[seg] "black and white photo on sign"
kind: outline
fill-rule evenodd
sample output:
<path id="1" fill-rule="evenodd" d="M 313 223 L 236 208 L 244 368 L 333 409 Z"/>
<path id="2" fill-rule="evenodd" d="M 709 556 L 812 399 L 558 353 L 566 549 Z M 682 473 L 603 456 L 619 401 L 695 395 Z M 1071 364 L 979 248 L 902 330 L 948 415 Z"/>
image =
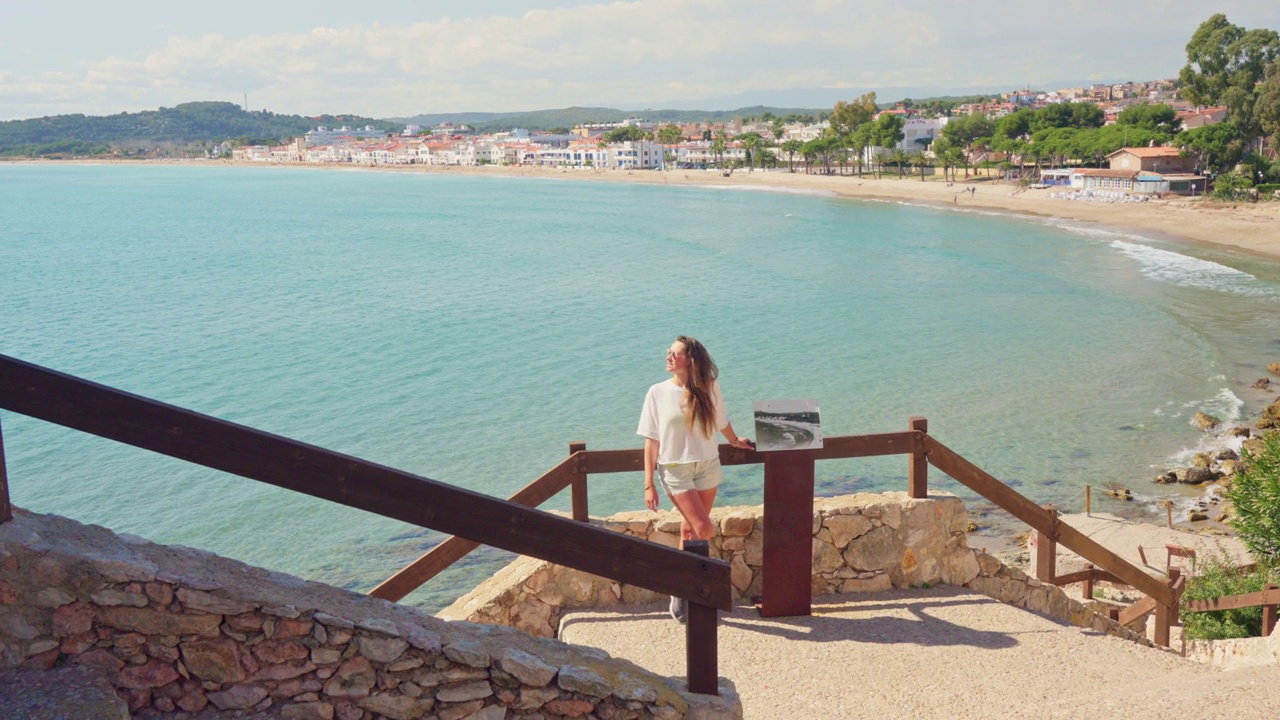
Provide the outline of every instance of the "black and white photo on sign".
<path id="1" fill-rule="evenodd" d="M 783 400 L 756 401 L 754 405 L 757 451 L 799 450 L 823 447 L 818 401 L 813 399 L 790 399 Z"/>

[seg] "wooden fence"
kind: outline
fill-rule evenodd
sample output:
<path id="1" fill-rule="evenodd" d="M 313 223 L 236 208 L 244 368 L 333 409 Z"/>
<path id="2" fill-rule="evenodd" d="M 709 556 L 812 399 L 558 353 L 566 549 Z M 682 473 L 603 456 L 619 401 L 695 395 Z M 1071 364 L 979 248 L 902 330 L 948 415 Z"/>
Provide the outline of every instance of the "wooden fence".
<path id="1" fill-rule="evenodd" d="M 1173 578 L 1162 582 L 1059 519 L 1056 509 L 1039 506 L 967 460 L 928 434 L 926 418 L 912 417 L 907 430 L 902 432 L 824 438 L 823 448 L 810 451 L 817 460 L 908 454 L 908 495 L 914 498 L 928 497 L 928 468 L 930 464 L 1014 516 L 1040 534 L 1045 553 L 1037 559 L 1038 578 L 1053 583 L 1056 576 L 1050 558 L 1056 558 L 1056 544 L 1060 543 L 1092 562 L 1090 574 L 1071 581 L 1110 580 L 1127 584 L 1148 596 L 1128 610 L 1134 618 L 1146 612 L 1156 611 L 1156 642 L 1169 646 L 1169 627 L 1177 622 L 1177 604 L 1183 581 Z M 588 475 L 642 471 L 644 451 L 637 449 L 588 451 L 583 443 L 570 443 L 568 458 L 511 497 L 509 502 L 535 504 L 545 501 L 567 487 L 572 487 L 573 518 L 585 522 L 588 518 Z M 477 544 L 451 537 L 372 590 L 371 595 L 394 601 L 408 594 L 475 548 Z M 762 453 L 720 445 L 720 457 L 723 465 L 758 464 L 765 460 Z"/>
<path id="2" fill-rule="evenodd" d="M 1206 612 L 1239 609 L 1262 606 L 1262 623 L 1261 636 L 1266 637 L 1272 634 L 1277 622 L 1277 609 L 1280 604 L 1280 586 L 1268 583 L 1263 590 L 1249 593 L 1188 602 L 1185 612 Z"/>

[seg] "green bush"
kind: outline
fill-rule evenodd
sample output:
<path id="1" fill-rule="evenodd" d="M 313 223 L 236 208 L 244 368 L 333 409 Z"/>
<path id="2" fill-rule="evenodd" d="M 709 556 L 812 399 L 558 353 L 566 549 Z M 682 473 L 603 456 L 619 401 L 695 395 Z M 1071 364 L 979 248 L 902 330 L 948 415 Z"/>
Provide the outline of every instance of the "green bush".
<path id="1" fill-rule="evenodd" d="M 1255 559 L 1261 564 L 1271 567 L 1280 566 L 1280 433 L 1273 432 L 1263 435 L 1261 448 L 1255 453 L 1246 448 L 1241 452 L 1246 469 L 1237 476 L 1225 494 L 1235 508 L 1230 523 Z"/>
<path id="2" fill-rule="evenodd" d="M 1258 606 L 1233 610 L 1205 612 L 1187 612 L 1186 607 L 1193 601 L 1261 591 L 1268 582 L 1276 582 L 1280 575 L 1273 569 L 1242 574 L 1237 570 L 1235 562 L 1221 549 L 1217 554 L 1198 558 L 1196 574 L 1189 577 L 1182 598 L 1181 616 L 1185 639 L 1223 639 L 1261 636 L 1262 608 Z"/>

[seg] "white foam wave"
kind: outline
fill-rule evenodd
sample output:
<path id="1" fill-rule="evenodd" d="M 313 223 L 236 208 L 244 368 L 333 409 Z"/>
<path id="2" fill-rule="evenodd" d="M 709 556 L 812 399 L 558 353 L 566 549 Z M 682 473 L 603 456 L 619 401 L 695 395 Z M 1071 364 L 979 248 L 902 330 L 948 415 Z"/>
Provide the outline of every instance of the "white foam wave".
<path id="1" fill-rule="evenodd" d="M 1190 424 L 1196 412 L 1203 412 L 1219 419 L 1224 426 L 1239 422 L 1243 416 L 1244 402 L 1229 389 L 1225 388 L 1212 397 L 1202 400 L 1183 404 L 1179 412 L 1169 413 L 1157 413 L 1180 417 L 1186 415 Z M 1184 466 L 1190 463 L 1194 456 L 1201 453 L 1211 453 L 1226 449 L 1239 451 L 1244 438 L 1227 435 L 1220 435 L 1205 433 L 1199 437 L 1195 445 L 1181 449 L 1169 458 L 1173 466 Z"/>
<path id="2" fill-rule="evenodd" d="M 1113 242 L 1118 239 L 1138 241 L 1146 241 L 1150 239 L 1137 234 L 1111 229 L 1107 229 L 1095 226 L 1080 225 L 1058 218 L 1051 218 L 1044 221 L 1049 225 L 1066 231 L 1072 234 L 1092 239 L 1109 242 Z"/>
<path id="3" fill-rule="evenodd" d="M 1150 279 L 1182 286 L 1200 288 L 1248 296 L 1275 296 L 1275 290 L 1261 285 L 1256 276 L 1221 264 L 1142 244 L 1116 239 L 1109 245 L 1139 263 L 1141 272 Z"/>
<path id="4" fill-rule="evenodd" d="M 794 188 L 781 186 L 765 185 L 699 185 L 699 187 L 729 191 L 745 191 L 764 192 L 825 197 L 839 197 L 836 192 L 827 190 Z"/>

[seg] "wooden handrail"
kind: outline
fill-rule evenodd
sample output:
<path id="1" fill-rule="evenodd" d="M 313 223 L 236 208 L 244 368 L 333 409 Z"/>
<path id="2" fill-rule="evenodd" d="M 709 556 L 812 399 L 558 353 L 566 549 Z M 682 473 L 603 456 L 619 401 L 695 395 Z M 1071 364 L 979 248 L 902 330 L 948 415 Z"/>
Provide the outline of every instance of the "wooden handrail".
<path id="1" fill-rule="evenodd" d="M 733 607 L 728 564 L 622 535 L 349 456 L 183 409 L 0 355 L 0 408 L 191 462 L 492 546 L 571 567 L 727 611 Z"/>
<path id="2" fill-rule="evenodd" d="M 371 590 L 368 595 L 394 602 L 398 601 L 477 548 L 480 543 L 452 535 L 433 547 L 413 562 Z M 510 497 L 507 501 L 527 507 L 536 507 L 569 486 L 574 476 L 570 468 L 579 458 L 574 454 Z"/>
<path id="3" fill-rule="evenodd" d="M 1193 601 L 1189 602 L 1183 610 L 1191 612 L 1205 612 L 1231 610 L 1250 607 L 1280 604 L 1280 589 L 1272 587 L 1267 589 L 1250 593 Z"/>
<path id="4" fill-rule="evenodd" d="M 823 439 L 823 447 L 812 451 L 815 460 L 823 460 L 913 453 L 919 443 L 922 433 L 918 431 L 899 432 L 848 436 L 831 436 Z M 583 463 L 586 473 L 597 474 L 628 472 L 638 472 L 643 470 L 643 449 L 586 450 L 583 455 Z M 745 450 L 721 443 L 719 449 L 721 465 L 763 464 L 765 454 L 755 451 Z"/>
<path id="5" fill-rule="evenodd" d="M 1170 606 L 1175 602 L 1170 588 L 1071 526 L 1058 520 L 1054 513 L 1041 507 L 962 457 L 929 435 L 924 435 L 924 443 L 929 462 L 944 473 L 978 493 L 1047 537 L 1067 547 L 1089 561 L 1106 570 L 1164 606 Z"/>

